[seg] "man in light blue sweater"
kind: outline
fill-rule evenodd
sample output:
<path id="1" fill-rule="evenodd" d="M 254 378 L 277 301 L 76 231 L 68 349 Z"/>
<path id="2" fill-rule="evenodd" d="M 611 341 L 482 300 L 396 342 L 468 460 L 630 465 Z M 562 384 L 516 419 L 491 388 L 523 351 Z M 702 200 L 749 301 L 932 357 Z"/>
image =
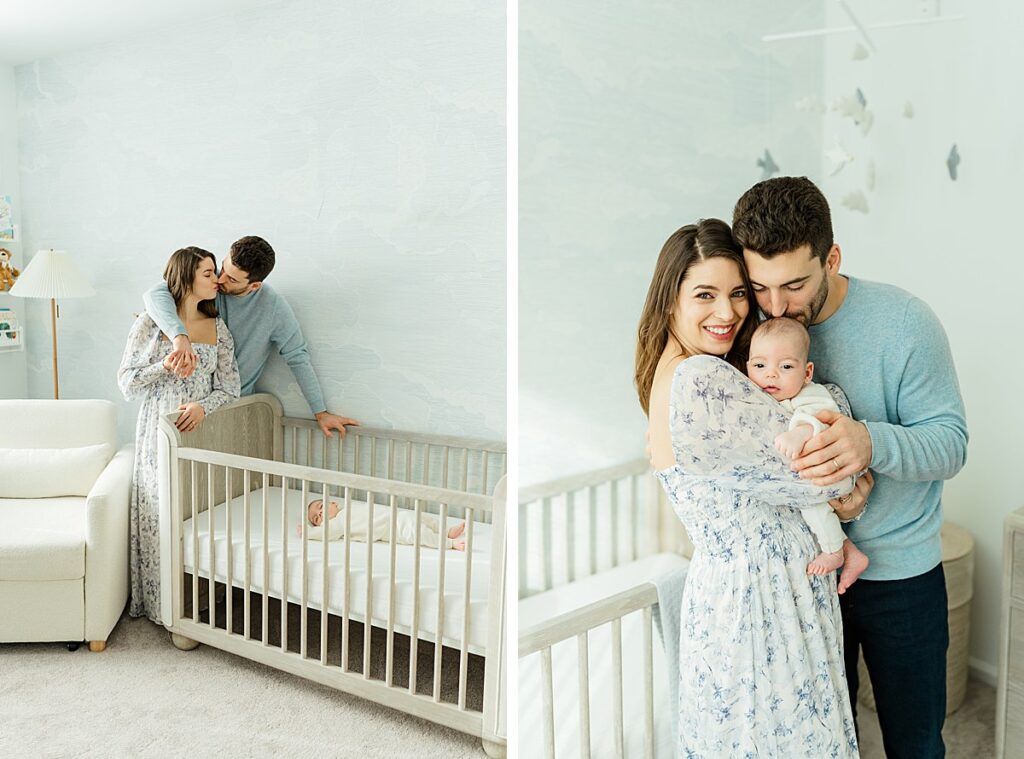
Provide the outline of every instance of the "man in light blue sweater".
<path id="1" fill-rule="evenodd" d="M 828 203 L 818 188 L 806 178 L 778 177 L 756 184 L 741 197 L 734 210 L 733 233 L 743 249 L 752 286 L 764 315 L 794 317 L 808 325 L 817 380 L 838 384 L 848 396 L 855 419 L 825 411 L 817 417 L 831 426 L 810 440 L 793 467 L 817 485 L 829 485 L 864 471 L 853 494 L 831 504 L 842 520 L 849 520 L 847 535 L 869 556 L 870 566 L 840 600 L 843 614 L 846 671 L 854 714 L 856 709 L 858 651 L 863 650 L 873 689 L 887 758 L 927 759 L 945 756 L 942 735 L 946 701 L 947 600 L 941 562 L 940 526 L 943 481 L 954 476 L 965 464 L 968 438 L 964 408 L 948 341 L 938 318 L 924 302 L 899 288 L 840 275 L 841 249 L 834 243 Z"/>
<path id="2" fill-rule="evenodd" d="M 223 261 L 218 281 L 217 310 L 233 335 L 243 395 L 251 394 L 273 350 L 277 350 L 291 369 L 323 433 L 330 437 L 336 429 L 341 437 L 345 437 L 345 425 L 359 425 L 357 421 L 327 411 L 320 385 L 312 367 L 306 343 L 297 320 L 287 301 L 263 282 L 275 265 L 275 254 L 271 246 L 260 237 L 248 236 L 235 241 Z M 148 314 L 173 343 L 174 350 L 170 355 L 172 367 L 180 376 L 188 376 L 195 369 L 196 357 L 165 282 L 161 282 L 143 295 Z"/>

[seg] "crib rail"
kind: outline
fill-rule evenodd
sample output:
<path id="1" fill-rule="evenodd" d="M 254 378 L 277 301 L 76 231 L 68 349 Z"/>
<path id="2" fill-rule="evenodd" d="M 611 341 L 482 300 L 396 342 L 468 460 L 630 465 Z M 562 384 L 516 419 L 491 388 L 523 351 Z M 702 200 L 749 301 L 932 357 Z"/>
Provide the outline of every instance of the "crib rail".
<path id="1" fill-rule="evenodd" d="M 503 624 L 504 562 L 504 499 L 491 496 L 506 468 L 503 445 L 448 437 L 443 447 L 436 437 L 365 429 L 332 446 L 311 420 L 283 420 L 274 398 L 252 396 L 209 416 L 203 436 L 175 431 L 172 414 L 161 420 L 160 457 L 168 463 L 160 484 L 169 510 L 162 553 L 171 559 L 161 570 L 164 621 L 172 632 L 492 741 L 503 740 L 496 733 L 501 663 L 488 650 L 502 645 L 472 608 L 485 602 L 488 626 Z M 341 505 L 344 537 L 336 541 L 312 539 L 305 506 L 317 498 Z M 362 542 L 351 537 L 353 509 L 365 504 L 369 524 L 383 520 L 388 525 L 385 542 Z M 250 412 L 258 415 L 257 449 L 240 442 L 232 453 L 209 449 L 232 437 Z M 397 574 L 400 521 L 417 539 L 403 549 L 412 556 L 411 578 Z M 479 552 L 481 522 L 490 522 L 489 566 L 475 567 L 474 548 Z M 465 552 L 444 551 L 448 530 L 464 519 Z M 441 549 L 418 538 L 433 524 Z"/>
<path id="2" fill-rule="evenodd" d="M 589 677 L 589 633 L 604 625 L 610 625 L 612 645 L 611 654 L 613 681 L 611 690 L 614 752 L 621 758 L 625 751 L 624 733 L 622 621 L 630 614 L 642 614 L 643 661 L 642 668 L 644 703 L 643 732 L 643 755 L 650 758 L 654 756 L 653 606 L 657 603 L 657 591 L 653 584 L 645 582 L 627 590 L 550 619 L 522 631 L 519 636 L 519 659 L 538 654 L 541 658 L 543 735 L 546 759 L 556 759 L 552 649 L 557 644 L 575 638 L 577 655 L 577 699 L 579 714 L 580 757 L 590 757 L 592 752 L 591 731 L 591 699 Z"/>
<path id="3" fill-rule="evenodd" d="M 283 460 L 289 463 L 431 486 L 470 493 L 492 495 L 496 484 L 506 472 L 507 456 L 504 444 L 467 437 L 448 436 L 349 426 L 346 438 L 324 436 L 314 420 L 284 417 L 283 421 Z M 439 507 L 435 504 L 426 504 L 428 512 L 437 513 Z M 400 506 L 410 508 L 408 501 L 399 501 Z M 489 522 L 489 515 L 479 515 Z"/>
<path id="4" fill-rule="evenodd" d="M 521 489 L 519 497 L 519 598 L 525 598 L 659 551 L 657 489 L 646 460 L 639 460 Z"/>

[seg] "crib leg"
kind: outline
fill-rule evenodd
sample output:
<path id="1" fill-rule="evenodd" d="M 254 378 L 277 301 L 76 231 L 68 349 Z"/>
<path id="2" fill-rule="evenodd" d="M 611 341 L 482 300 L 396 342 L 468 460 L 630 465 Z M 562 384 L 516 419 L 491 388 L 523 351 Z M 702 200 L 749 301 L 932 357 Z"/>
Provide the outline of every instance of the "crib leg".
<path id="1" fill-rule="evenodd" d="M 171 633 L 171 639 L 172 643 L 177 649 L 185 651 L 192 650 L 199 646 L 199 642 L 176 633 Z"/>
<path id="2" fill-rule="evenodd" d="M 89 648 L 91 652 L 101 652 L 105 650 L 106 646 L 106 641 L 89 641 Z"/>
<path id="3" fill-rule="evenodd" d="M 505 759 L 507 752 L 507 745 L 504 743 L 500 743 L 492 741 L 486 739 L 482 739 L 482 746 L 485 753 L 493 759 Z"/>

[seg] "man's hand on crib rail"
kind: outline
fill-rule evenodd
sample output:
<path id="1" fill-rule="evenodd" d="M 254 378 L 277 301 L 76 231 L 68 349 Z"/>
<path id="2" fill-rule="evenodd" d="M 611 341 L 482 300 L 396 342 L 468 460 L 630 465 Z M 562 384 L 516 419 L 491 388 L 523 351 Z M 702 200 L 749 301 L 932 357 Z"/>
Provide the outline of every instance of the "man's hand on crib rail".
<path id="1" fill-rule="evenodd" d="M 323 411 L 315 414 L 315 418 L 321 430 L 326 437 L 333 437 L 333 430 L 338 430 L 340 439 L 344 439 L 346 435 L 346 425 L 357 426 L 361 426 L 359 421 L 345 417 L 333 414 L 328 411 Z"/>

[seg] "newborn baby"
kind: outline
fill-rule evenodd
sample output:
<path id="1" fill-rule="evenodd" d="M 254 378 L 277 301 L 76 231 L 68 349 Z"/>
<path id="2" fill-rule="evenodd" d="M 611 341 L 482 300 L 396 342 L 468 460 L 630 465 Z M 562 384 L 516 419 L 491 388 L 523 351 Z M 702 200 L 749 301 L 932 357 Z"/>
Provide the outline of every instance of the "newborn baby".
<path id="1" fill-rule="evenodd" d="M 793 414 L 788 431 L 780 434 L 775 441 L 776 449 L 790 460 L 799 456 L 807 441 L 826 426 L 814 416 L 822 410 L 840 411 L 826 387 L 812 382 L 814 364 L 807 361 L 810 339 L 807 330 L 799 321 L 784 316 L 763 321 L 752 335 L 747 369 L 749 378 Z M 807 573 L 821 575 L 843 567 L 838 592 L 843 593 L 869 565 L 868 557 L 846 537 L 835 514 L 826 502 L 800 512 L 818 542 L 821 552 L 808 566 Z"/>
<path id="2" fill-rule="evenodd" d="M 369 504 L 354 501 L 351 505 L 350 536 L 352 540 L 366 542 L 390 542 L 391 509 L 386 505 L 377 505 L 374 509 L 372 535 L 369 523 Z M 419 536 L 415 528 L 416 519 L 413 511 L 406 509 L 397 509 L 395 543 L 406 545 L 419 545 L 432 548 L 441 547 L 439 518 L 433 514 L 421 512 Z M 310 539 L 323 541 L 323 499 L 315 499 L 307 505 L 307 523 L 312 526 L 307 533 Z M 342 539 L 345 534 L 345 521 L 344 508 L 331 499 L 328 512 L 328 540 Z M 465 551 L 465 540 L 458 540 L 465 530 L 466 526 L 464 520 L 448 530 L 444 548 Z M 301 537 L 302 524 L 297 526 L 296 534 Z"/>

